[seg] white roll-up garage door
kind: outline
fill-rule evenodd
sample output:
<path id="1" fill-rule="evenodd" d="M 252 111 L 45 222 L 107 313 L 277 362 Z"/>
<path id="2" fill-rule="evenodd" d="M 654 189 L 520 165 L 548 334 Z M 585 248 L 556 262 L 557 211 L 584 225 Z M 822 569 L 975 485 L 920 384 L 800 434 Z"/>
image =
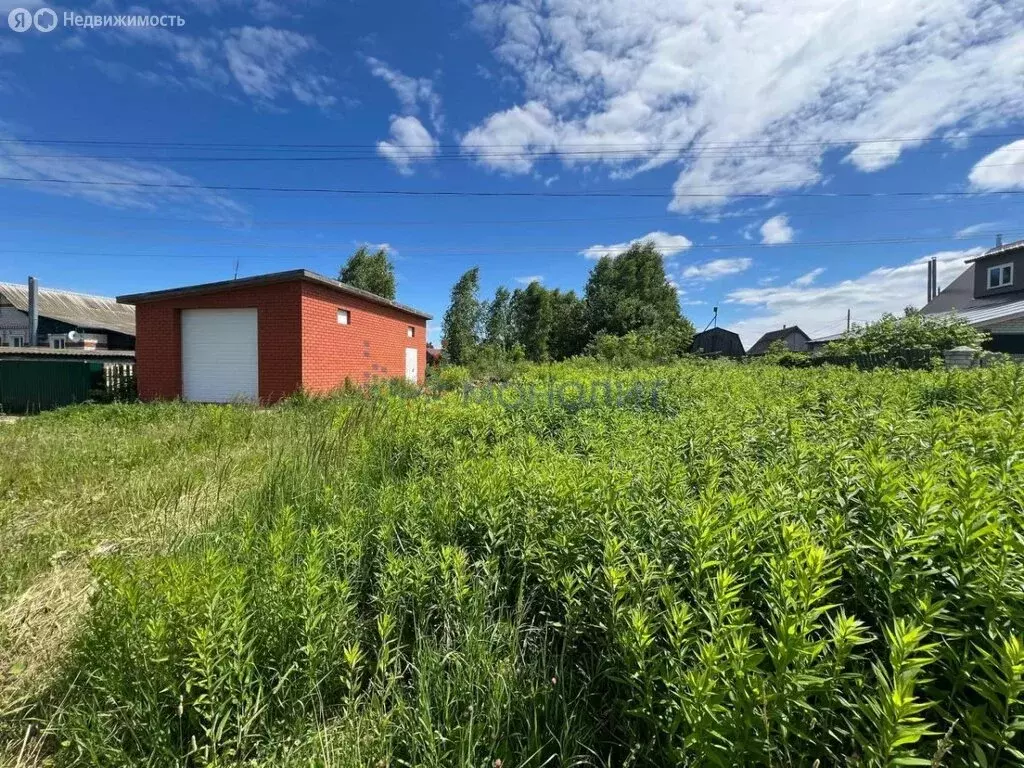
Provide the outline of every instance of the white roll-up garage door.
<path id="1" fill-rule="evenodd" d="M 199 309 L 182 311 L 181 318 L 182 349 L 183 399 L 188 401 L 225 403 L 240 400 L 258 400 L 258 337 L 256 309 Z"/>

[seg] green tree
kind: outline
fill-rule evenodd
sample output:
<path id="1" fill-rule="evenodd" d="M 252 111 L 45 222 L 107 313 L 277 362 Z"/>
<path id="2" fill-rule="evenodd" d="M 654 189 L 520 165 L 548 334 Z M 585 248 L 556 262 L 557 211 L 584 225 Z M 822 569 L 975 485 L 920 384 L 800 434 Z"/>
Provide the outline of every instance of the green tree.
<path id="1" fill-rule="evenodd" d="M 553 360 L 562 360 L 582 354 L 588 341 L 585 326 L 585 303 L 573 291 L 563 292 L 556 289 L 551 292 L 552 325 L 549 343 L 549 352 Z"/>
<path id="2" fill-rule="evenodd" d="M 465 365 L 470 361 L 478 344 L 477 330 L 480 323 L 482 306 L 478 298 L 479 282 L 479 267 L 473 267 L 462 275 L 452 288 L 450 305 L 443 318 L 443 343 L 445 355 L 450 362 L 457 365 Z"/>
<path id="3" fill-rule="evenodd" d="M 626 251 L 617 257 L 606 256 L 599 260 L 591 272 L 585 290 L 585 310 L 584 314 L 587 339 L 591 344 L 601 335 L 621 337 L 631 333 L 638 333 L 647 338 L 658 338 L 671 348 L 663 350 L 674 357 L 687 351 L 695 333 L 692 323 L 680 313 L 677 290 L 669 283 L 664 268 L 663 258 L 653 242 L 635 243 Z"/>
<path id="4" fill-rule="evenodd" d="M 916 352 L 936 355 L 958 346 L 980 347 L 988 338 L 987 334 L 977 330 L 956 316 L 935 316 L 912 312 L 900 317 L 887 313 L 877 322 L 864 326 L 857 326 L 842 338 L 829 344 L 823 354 L 832 357 L 872 354 L 885 355 L 896 357 L 905 352 Z"/>
<path id="5" fill-rule="evenodd" d="M 535 280 L 525 290 L 517 289 L 512 296 L 512 314 L 516 340 L 522 347 L 528 360 L 535 362 L 543 362 L 551 359 L 549 347 L 553 324 L 553 317 L 551 293 Z"/>
<path id="6" fill-rule="evenodd" d="M 668 281 L 665 273 L 663 259 L 652 241 L 633 244 L 627 251 L 616 257 L 606 256 L 600 259 L 590 274 L 585 291 L 587 331 L 592 338 L 601 333 L 621 336 L 633 331 L 642 331 L 674 326 L 682 320 L 676 290 Z"/>
<path id="7" fill-rule="evenodd" d="M 394 269 L 386 249 L 381 248 L 371 254 L 366 246 L 360 246 L 340 271 L 339 281 L 393 301 L 396 295 L 396 285 Z"/>
<path id="8" fill-rule="evenodd" d="M 494 299 L 486 304 L 484 311 L 484 337 L 485 343 L 503 351 L 508 351 L 513 343 L 511 308 L 512 295 L 506 287 L 500 285 L 496 290 Z"/>

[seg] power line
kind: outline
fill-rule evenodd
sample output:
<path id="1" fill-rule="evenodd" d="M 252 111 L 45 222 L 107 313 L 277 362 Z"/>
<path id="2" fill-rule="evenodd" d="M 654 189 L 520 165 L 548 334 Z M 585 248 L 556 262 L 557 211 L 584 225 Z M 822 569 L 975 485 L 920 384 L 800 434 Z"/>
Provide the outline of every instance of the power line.
<path id="1" fill-rule="evenodd" d="M 626 142 L 582 142 L 560 144 L 562 148 L 577 147 L 589 150 L 613 148 L 622 149 L 642 148 L 651 151 L 677 148 L 687 150 L 701 150 L 707 148 L 766 148 L 796 146 L 832 146 L 899 143 L 919 143 L 948 141 L 952 138 L 983 139 L 1024 138 L 1022 133 L 976 133 L 961 137 L 933 136 L 840 138 L 792 141 L 760 140 L 707 142 L 687 141 L 676 143 Z M 147 147 L 177 148 L 294 150 L 299 149 L 364 149 L 375 150 L 377 145 L 333 143 L 282 143 L 192 142 L 119 139 L 27 139 L 3 138 L 0 143 L 8 144 Z M 522 149 L 522 143 L 479 143 L 468 149 L 505 148 Z M 409 148 L 463 149 L 463 145 L 409 144 Z"/>
<path id="2" fill-rule="evenodd" d="M 945 196 L 950 197 L 973 197 L 994 194 L 990 192 L 968 191 L 925 191 L 921 190 L 870 192 L 809 192 L 743 193 L 724 188 L 719 192 L 673 192 L 603 191 L 589 192 L 521 191 L 370 189 L 317 187 L 286 187 L 251 185 L 212 185 L 111 180 L 105 181 L 72 179 L 34 178 L 2 176 L 0 181 L 12 183 L 141 188 L 188 190 L 322 194 L 353 196 L 523 198 L 737 198 L 764 199 L 789 198 L 872 198 Z M 998 194 L 1024 195 L 1024 190 L 1001 190 Z M 715 189 L 715 187 L 694 187 L 691 189 Z"/>
<path id="3" fill-rule="evenodd" d="M 539 218 L 463 219 L 453 221 L 440 221 L 436 219 L 300 219 L 259 220 L 245 226 L 226 224 L 179 217 L 162 217 L 118 216 L 102 213 L 94 215 L 60 214 L 60 221 L 96 221 L 99 216 L 106 220 L 136 222 L 140 224 L 171 223 L 184 224 L 192 226 L 203 225 L 250 231 L 274 228 L 353 226 L 405 226 L 450 228 L 457 226 L 512 226 L 548 224 L 587 223 L 618 221 L 658 221 L 671 220 L 676 223 L 681 223 L 678 216 L 666 213 L 631 216 L 602 216 Z M 872 208 L 858 207 L 853 212 L 859 215 L 936 211 L 945 209 L 944 205 L 932 204 L 915 206 Z M 0 225 L 15 230 L 26 218 L 42 218 L 52 222 L 55 214 L 37 211 L 14 212 L 16 218 L 0 219 Z M 956 211 L 996 206 L 1015 206 L 1024 202 L 1019 200 L 971 200 L 957 203 Z M 816 219 L 841 217 L 848 218 L 852 211 L 809 211 L 801 209 L 798 214 L 804 220 L 812 222 Z M 762 218 L 767 212 L 758 210 L 729 218 Z M 52 231 L 52 224 L 47 224 L 46 231 Z"/>
<path id="4" fill-rule="evenodd" d="M 967 239 L 956 235 L 914 238 L 906 237 L 854 240 L 825 240 L 773 245 L 758 243 L 713 243 L 693 244 L 685 252 L 693 250 L 772 249 L 838 247 L 956 241 Z M 482 245 L 457 247 L 445 246 L 423 247 L 404 247 L 398 250 L 403 253 L 411 253 L 461 256 L 502 254 L 506 255 L 570 253 L 575 256 L 583 252 L 576 246 L 557 245 L 547 246 L 532 245 L 513 248 L 498 248 Z M 133 253 L 93 252 L 57 250 L 39 250 L 30 249 L 5 249 L 0 252 L 28 255 L 66 255 L 84 257 L 103 257 L 197 259 L 211 258 L 206 254 Z M 209 241 L 185 241 L 177 244 L 184 246 L 199 245 L 206 247 L 246 248 L 293 250 L 331 251 L 351 249 L 351 245 L 288 244 Z M 620 248 L 610 248 L 606 250 L 610 254 L 620 252 Z M 1017 237 L 1012 232 L 1006 237 Z"/>
<path id="5" fill-rule="evenodd" d="M 390 158 L 378 154 L 368 155 L 259 156 L 168 156 L 150 155 L 144 156 L 88 155 L 0 154 L 0 159 L 25 160 L 88 160 L 118 162 L 142 162 L 165 163 L 176 162 L 199 163 L 293 163 L 316 162 L 392 162 Z M 473 162 L 483 160 L 517 159 L 546 156 L 582 158 L 596 160 L 618 160 L 625 161 L 650 159 L 649 154 L 593 151 L 581 152 L 566 152 L 482 154 L 442 154 L 423 158 L 423 162 Z M 765 154 L 717 154 L 701 153 L 701 157 L 737 159 L 765 159 Z M 774 159 L 813 158 L 817 154 L 799 153 L 773 153 L 769 156 Z M 1007 163 L 976 163 L 973 168 L 1016 166 L 1024 163 L 1023 156 L 1021 160 Z M 889 156 L 888 152 L 862 153 L 860 157 Z M 945 154 L 934 150 L 918 150 L 916 153 Z M 815 182 L 818 178 L 807 178 L 807 182 Z"/>

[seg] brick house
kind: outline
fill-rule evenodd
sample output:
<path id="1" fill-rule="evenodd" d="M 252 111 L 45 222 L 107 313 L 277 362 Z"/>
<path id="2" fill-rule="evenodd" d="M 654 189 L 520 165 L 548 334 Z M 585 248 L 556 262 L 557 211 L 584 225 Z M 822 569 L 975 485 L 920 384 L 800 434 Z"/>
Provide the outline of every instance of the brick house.
<path id="1" fill-rule="evenodd" d="M 429 315 L 307 270 L 294 270 L 241 279 L 118 297 L 118 301 L 136 307 L 136 371 L 140 399 L 180 399 L 204 402 L 257 401 L 268 404 L 301 390 L 313 393 L 327 393 L 349 382 L 361 384 L 380 378 L 402 377 L 418 384 L 424 381 L 426 362 L 426 325 Z"/>

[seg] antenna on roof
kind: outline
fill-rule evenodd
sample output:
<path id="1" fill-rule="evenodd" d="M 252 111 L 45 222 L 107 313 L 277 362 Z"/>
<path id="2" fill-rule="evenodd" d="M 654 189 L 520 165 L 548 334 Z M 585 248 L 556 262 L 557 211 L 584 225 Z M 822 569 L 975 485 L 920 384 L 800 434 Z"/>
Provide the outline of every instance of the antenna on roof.
<path id="1" fill-rule="evenodd" d="M 716 305 L 713 309 L 713 317 L 701 332 L 702 333 L 708 330 L 713 324 L 716 329 L 717 327 L 718 308 Z"/>

